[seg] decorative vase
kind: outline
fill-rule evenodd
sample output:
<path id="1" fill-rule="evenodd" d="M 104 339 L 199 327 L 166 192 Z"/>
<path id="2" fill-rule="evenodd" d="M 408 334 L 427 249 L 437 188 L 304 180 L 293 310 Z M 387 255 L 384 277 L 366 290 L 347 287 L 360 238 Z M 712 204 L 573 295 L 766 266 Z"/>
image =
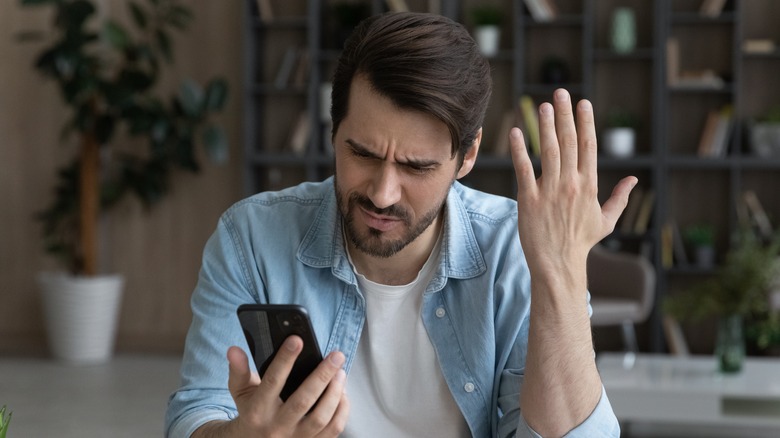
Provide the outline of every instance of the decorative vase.
<path id="1" fill-rule="evenodd" d="M 112 357 L 124 281 L 122 276 L 112 275 L 89 277 L 77 277 L 62 273 L 41 273 L 38 278 L 41 289 L 49 346 L 53 357 L 72 364 L 85 365 L 105 363 Z"/>
<path id="2" fill-rule="evenodd" d="M 716 341 L 715 354 L 718 364 L 719 371 L 723 373 L 735 373 L 740 371 L 744 362 L 746 346 L 745 339 L 743 333 L 743 326 L 742 315 L 734 314 L 721 317 L 718 322 L 718 328 Z"/>
<path id="3" fill-rule="evenodd" d="M 498 53 L 500 37 L 500 27 L 496 25 L 484 25 L 475 28 L 475 39 L 482 54 L 487 57 L 495 56 Z"/>
<path id="4" fill-rule="evenodd" d="M 632 52 L 635 48 L 636 44 L 636 23 L 633 9 L 626 7 L 619 7 L 613 10 L 611 32 L 611 44 L 612 48 L 615 52 L 623 54 Z"/>
<path id="5" fill-rule="evenodd" d="M 633 156 L 635 151 L 635 132 L 634 128 L 621 127 L 617 128 L 609 128 L 603 131 L 603 149 L 606 154 L 612 157 L 619 158 L 625 158 Z"/>

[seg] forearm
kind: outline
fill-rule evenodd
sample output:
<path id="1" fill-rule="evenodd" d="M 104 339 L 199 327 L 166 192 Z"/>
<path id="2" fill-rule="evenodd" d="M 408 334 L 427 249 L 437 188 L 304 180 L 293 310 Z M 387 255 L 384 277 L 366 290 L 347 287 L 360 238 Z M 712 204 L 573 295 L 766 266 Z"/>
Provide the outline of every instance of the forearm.
<path id="1" fill-rule="evenodd" d="M 523 417 L 528 425 L 543 436 L 561 436 L 587 419 L 599 401 L 602 387 L 595 363 L 592 342 L 591 329 L 585 294 L 587 284 L 584 259 L 581 268 L 554 269 L 555 274 L 532 274 L 532 289 L 531 310 L 527 357 L 524 383 L 521 393 L 521 409 Z"/>
<path id="2" fill-rule="evenodd" d="M 211 421 L 198 428 L 191 436 L 191 438 L 224 438 L 237 436 L 236 425 L 235 420 L 231 421 L 226 421 L 218 420 L 216 421 Z"/>

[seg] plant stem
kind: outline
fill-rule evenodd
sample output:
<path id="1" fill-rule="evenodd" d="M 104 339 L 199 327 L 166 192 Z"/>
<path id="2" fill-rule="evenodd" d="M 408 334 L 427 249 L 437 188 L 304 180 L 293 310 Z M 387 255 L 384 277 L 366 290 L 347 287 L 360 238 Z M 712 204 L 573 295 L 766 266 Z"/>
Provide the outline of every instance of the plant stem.
<path id="1" fill-rule="evenodd" d="M 80 230 L 80 237 L 83 260 L 83 265 L 81 270 L 84 275 L 93 276 L 97 274 L 97 224 L 99 204 L 99 147 L 95 135 L 90 132 L 84 132 L 82 138 L 80 180 Z"/>

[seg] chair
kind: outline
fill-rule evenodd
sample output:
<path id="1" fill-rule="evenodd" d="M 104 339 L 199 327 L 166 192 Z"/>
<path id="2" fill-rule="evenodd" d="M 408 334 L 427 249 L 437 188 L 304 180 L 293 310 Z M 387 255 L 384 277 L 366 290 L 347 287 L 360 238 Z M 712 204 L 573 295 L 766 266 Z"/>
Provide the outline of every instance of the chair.
<path id="1" fill-rule="evenodd" d="M 591 326 L 621 326 L 624 345 L 627 352 L 634 353 L 638 352 L 638 347 L 634 324 L 643 322 L 647 319 L 653 307 L 655 294 L 656 275 L 654 267 L 645 257 L 625 252 L 610 251 L 601 245 L 596 245 L 591 251 L 588 258 L 587 269 L 592 310 Z"/>

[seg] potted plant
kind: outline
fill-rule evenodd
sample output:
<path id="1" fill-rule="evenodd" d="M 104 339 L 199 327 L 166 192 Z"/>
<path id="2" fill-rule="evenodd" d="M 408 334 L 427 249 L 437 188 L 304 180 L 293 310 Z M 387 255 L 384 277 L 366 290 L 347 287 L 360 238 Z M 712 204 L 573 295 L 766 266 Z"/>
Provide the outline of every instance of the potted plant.
<path id="1" fill-rule="evenodd" d="M 767 347 L 779 318 L 778 311 L 771 306 L 771 293 L 780 273 L 780 234 L 769 242 L 764 242 L 751 231 L 741 230 L 736 236 L 723 264 L 718 268 L 714 276 L 681 293 L 668 297 L 664 302 L 664 310 L 671 316 L 680 320 L 699 320 L 706 317 L 716 317 L 718 321 L 718 331 L 716 343 L 716 354 L 722 371 L 731 372 L 739 370 L 745 353 L 745 332 L 756 340 L 763 334 L 767 336 Z"/>
<path id="2" fill-rule="evenodd" d="M 602 133 L 603 139 L 603 144 L 602 148 L 607 155 L 617 158 L 625 158 L 633 156 L 635 152 L 636 130 L 639 126 L 639 119 L 631 112 L 622 108 L 614 107 L 607 112 L 606 127 Z"/>
<path id="3" fill-rule="evenodd" d="M 715 231 L 713 225 L 702 223 L 692 225 L 684 229 L 683 234 L 683 239 L 692 250 L 693 258 L 698 267 L 704 269 L 711 269 L 715 264 L 715 249 L 714 240 Z"/>
<path id="4" fill-rule="evenodd" d="M 55 81 L 70 115 L 63 128 L 63 142 L 75 133 L 79 146 L 77 155 L 59 171 L 53 199 L 40 214 L 46 250 L 61 260 L 67 272 L 41 274 L 41 282 L 49 342 L 55 357 L 74 362 L 100 362 L 109 359 L 112 350 L 122 286 L 121 275 L 98 275 L 98 217 L 128 195 L 135 194 L 149 208 L 161 199 L 169 188 L 171 172 L 178 169 L 196 172 L 200 168 L 195 146 L 201 139 L 210 158 L 223 162 L 227 156 L 226 138 L 222 129 L 210 121 L 210 115 L 223 109 L 227 96 L 227 85 L 223 79 L 212 79 L 205 88 L 190 80 L 183 81 L 177 95 L 167 96 L 155 88 L 163 68 L 173 60 L 172 33 L 186 29 L 192 17 L 191 11 L 176 0 L 150 0 L 143 4 L 132 1 L 128 3 L 131 28 L 110 17 L 96 18 L 97 9 L 92 0 L 21 0 L 22 6 L 45 6 L 53 9 L 53 27 L 49 35 L 26 32 L 23 40 L 46 40 L 34 68 L 46 78 Z M 104 328 L 84 326 L 88 322 L 106 323 Z M 134 140 L 116 147 L 120 137 Z"/>
<path id="5" fill-rule="evenodd" d="M 500 26 L 502 18 L 502 10 L 496 6 L 488 5 L 482 5 L 473 8 L 471 12 L 474 28 L 474 36 L 482 54 L 488 57 L 494 56 L 498 53 L 500 38 Z"/>
<path id="6" fill-rule="evenodd" d="M 780 105 L 771 109 L 761 117 L 753 121 L 749 122 L 750 144 L 752 152 L 756 155 L 762 158 L 780 158 Z"/>

